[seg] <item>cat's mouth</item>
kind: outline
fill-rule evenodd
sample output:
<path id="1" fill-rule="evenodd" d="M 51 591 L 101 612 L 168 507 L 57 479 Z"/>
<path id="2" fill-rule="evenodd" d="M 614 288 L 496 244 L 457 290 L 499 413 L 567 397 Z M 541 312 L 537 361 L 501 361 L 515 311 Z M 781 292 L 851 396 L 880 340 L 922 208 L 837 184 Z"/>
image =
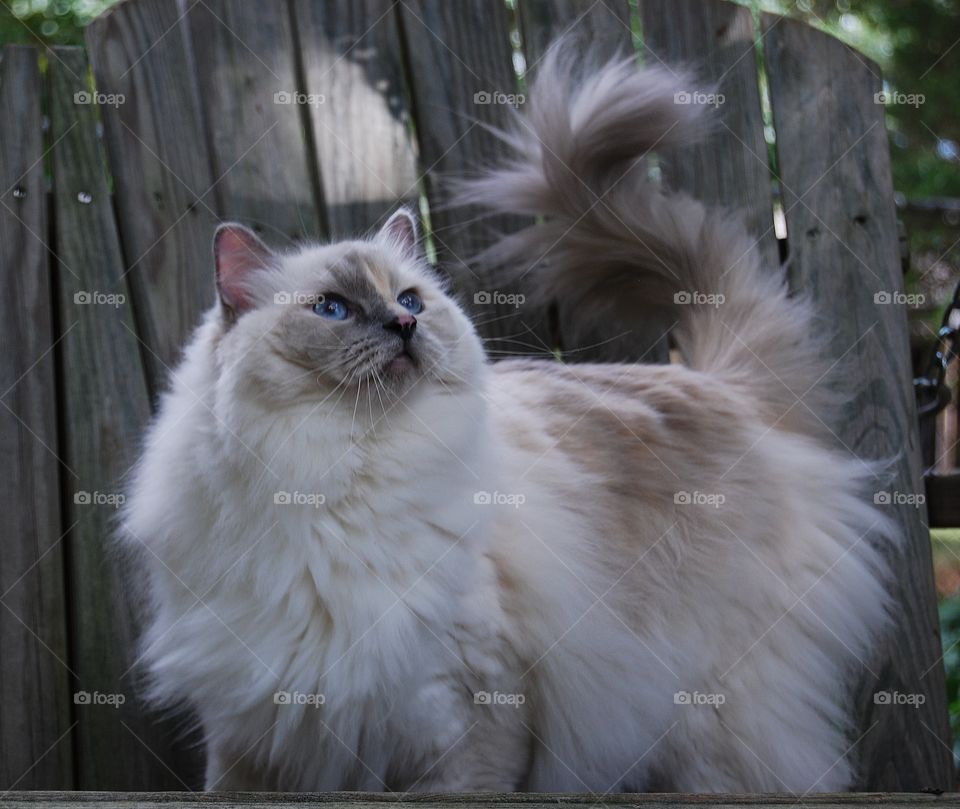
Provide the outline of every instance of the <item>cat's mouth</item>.
<path id="1" fill-rule="evenodd" d="M 417 358 L 410 350 L 408 345 L 404 345 L 404 347 L 391 359 L 386 364 L 384 370 L 391 373 L 398 374 L 402 374 L 417 367 L 418 363 Z"/>

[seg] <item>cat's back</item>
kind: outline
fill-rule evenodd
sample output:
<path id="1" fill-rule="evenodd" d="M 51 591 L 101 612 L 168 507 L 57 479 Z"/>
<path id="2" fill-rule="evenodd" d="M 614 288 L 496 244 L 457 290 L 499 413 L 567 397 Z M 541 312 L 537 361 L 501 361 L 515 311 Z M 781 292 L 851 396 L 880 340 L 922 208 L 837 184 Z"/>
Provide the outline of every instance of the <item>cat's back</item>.
<path id="1" fill-rule="evenodd" d="M 719 378 L 678 365 L 594 363 L 572 364 L 531 359 L 501 361 L 491 366 L 491 416 L 507 440 L 516 447 L 546 454 L 556 451 L 572 453 L 580 463 L 606 475 L 612 462 L 622 474 L 633 475 L 648 471 L 663 472 L 672 457 L 678 465 L 696 458 L 698 463 L 722 463 L 742 450 L 757 425 L 751 417 L 752 404 Z"/>

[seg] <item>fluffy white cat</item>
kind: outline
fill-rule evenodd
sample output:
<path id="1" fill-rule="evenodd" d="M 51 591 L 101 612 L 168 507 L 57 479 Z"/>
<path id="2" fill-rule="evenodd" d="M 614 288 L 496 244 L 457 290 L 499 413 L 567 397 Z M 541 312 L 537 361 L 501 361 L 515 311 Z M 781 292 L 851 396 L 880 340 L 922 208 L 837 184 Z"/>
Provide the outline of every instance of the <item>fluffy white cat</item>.
<path id="1" fill-rule="evenodd" d="M 750 238 L 735 222 L 649 184 L 635 160 L 656 144 L 690 136 L 698 108 L 673 103 L 682 81 L 620 61 L 580 74 L 554 49 L 544 62 L 522 125 L 505 137 L 514 157 L 461 189 L 462 201 L 543 219 L 497 244 L 489 255 L 523 273 L 534 263 L 531 286 L 560 301 L 565 331 L 604 319 L 618 330 L 645 307 L 670 312 L 687 366 L 575 365 L 533 360 L 489 363 L 473 325 L 422 257 L 412 216 L 401 209 L 375 238 L 274 253 L 241 225 L 223 225 L 214 238 L 219 299 L 195 334 L 150 431 L 125 512 L 123 542 L 142 557 L 152 608 L 142 650 L 154 701 L 190 704 L 201 722 L 208 752 L 207 789 L 596 791 L 639 790 L 796 792 L 838 790 L 852 785 L 850 676 L 888 620 L 882 542 L 895 543 L 890 524 L 865 495 L 865 466 L 831 450 L 815 431 L 807 406 L 827 368 L 809 305 L 789 297 L 779 268 L 761 268 Z"/>

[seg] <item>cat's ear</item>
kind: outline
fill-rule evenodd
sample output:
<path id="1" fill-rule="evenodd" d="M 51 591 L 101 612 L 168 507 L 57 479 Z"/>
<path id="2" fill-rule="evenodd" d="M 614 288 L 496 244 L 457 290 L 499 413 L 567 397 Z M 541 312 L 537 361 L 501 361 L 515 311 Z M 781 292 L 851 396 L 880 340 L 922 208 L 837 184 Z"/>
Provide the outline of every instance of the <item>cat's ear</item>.
<path id="1" fill-rule="evenodd" d="M 387 221 L 377 234 L 377 239 L 388 243 L 400 248 L 405 253 L 415 256 L 420 256 L 419 236 L 416 218 L 412 211 L 405 206 L 399 208 Z"/>
<path id="2" fill-rule="evenodd" d="M 217 228 L 214 238 L 214 252 L 217 288 L 221 299 L 230 317 L 234 318 L 253 306 L 249 289 L 249 281 L 251 274 L 274 264 L 276 256 L 251 230 L 237 223 L 224 223 Z"/>

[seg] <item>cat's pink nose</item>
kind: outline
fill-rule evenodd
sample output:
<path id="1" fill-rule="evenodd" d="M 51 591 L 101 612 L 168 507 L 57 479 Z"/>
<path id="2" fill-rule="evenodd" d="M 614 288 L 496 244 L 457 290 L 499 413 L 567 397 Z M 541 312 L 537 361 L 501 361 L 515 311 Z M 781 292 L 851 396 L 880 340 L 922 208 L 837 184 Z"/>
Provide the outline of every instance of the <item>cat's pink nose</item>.
<path id="1" fill-rule="evenodd" d="M 392 320 L 384 324 L 384 329 L 391 331 L 397 332 L 403 341 L 407 341 L 412 338 L 417 324 L 417 319 L 412 315 L 408 314 L 396 315 Z"/>

